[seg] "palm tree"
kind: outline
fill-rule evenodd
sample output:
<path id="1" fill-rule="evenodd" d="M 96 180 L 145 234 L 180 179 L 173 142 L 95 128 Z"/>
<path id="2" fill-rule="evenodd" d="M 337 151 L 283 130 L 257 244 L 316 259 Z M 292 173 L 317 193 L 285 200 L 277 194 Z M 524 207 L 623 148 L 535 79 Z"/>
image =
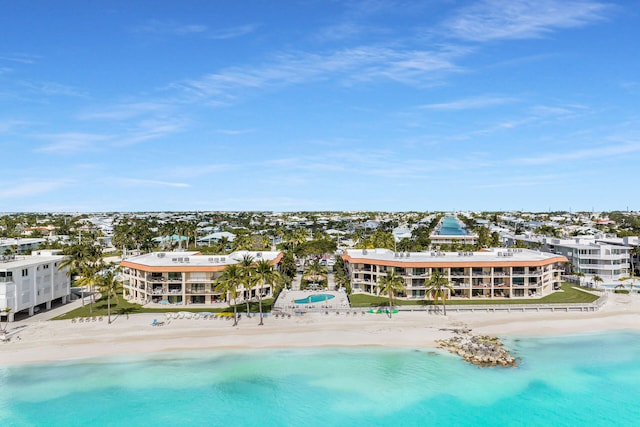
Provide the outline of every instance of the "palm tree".
<path id="1" fill-rule="evenodd" d="M 273 283 L 279 280 L 278 279 L 279 273 L 273 269 L 273 266 L 267 260 L 261 259 L 255 266 L 253 271 L 258 282 L 261 286 L 258 291 L 260 320 L 259 325 L 263 325 L 262 298 L 262 289 L 266 286 L 268 282 Z"/>
<path id="2" fill-rule="evenodd" d="M 446 306 L 445 302 L 447 297 L 448 291 L 452 291 L 453 289 L 450 285 L 448 280 L 440 271 L 436 270 L 432 274 L 426 285 L 427 286 L 426 295 L 430 294 L 434 299 L 434 301 L 436 304 L 439 298 L 442 302 L 444 314 L 446 317 Z"/>
<path id="3" fill-rule="evenodd" d="M 99 289 L 103 296 L 106 292 L 107 298 L 107 306 L 108 324 L 111 324 L 111 295 L 113 295 L 116 301 L 116 304 L 119 304 L 119 301 L 117 291 L 120 285 L 120 281 L 117 275 L 113 270 L 109 270 L 105 275 L 101 277 L 99 284 Z"/>
<path id="4" fill-rule="evenodd" d="M 350 282 L 349 278 L 344 271 L 340 270 L 338 270 L 334 275 L 334 281 L 335 283 L 338 288 L 344 288 L 348 290 L 349 292 L 350 288 Z"/>
<path id="5" fill-rule="evenodd" d="M 66 275 L 69 277 L 72 277 L 73 273 L 80 271 L 82 267 L 86 261 L 86 253 L 80 245 L 75 245 L 70 248 L 71 253 L 64 258 L 59 265 L 59 269 L 62 270 L 65 268 L 68 268 Z M 84 308 L 84 289 L 81 290 L 82 305 Z"/>
<path id="6" fill-rule="evenodd" d="M 578 277 L 579 281 L 579 286 L 582 286 L 582 280 L 584 277 L 585 276 L 584 273 L 580 272 L 578 272 L 574 274 Z"/>
<path id="7" fill-rule="evenodd" d="M 322 282 L 328 273 L 326 267 L 321 264 L 317 259 L 314 259 L 308 266 L 305 272 L 305 276 L 315 282 Z"/>
<path id="8" fill-rule="evenodd" d="M 241 250 L 251 250 L 253 247 L 253 240 L 250 234 L 245 232 L 241 233 L 238 233 L 234 241 L 234 250 L 238 251 Z"/>
<path id="9" fill-rule="evenodd" d="M 243 273 L 241 267 L 237 264 L 231 264 L 224 268 L 221 276 L 216 281 L 215 290 L 218 292 L 224 293 L 228 301 L 230 297 L 233 301 L 234 317 L 233 326 L 237 326 L 238 322 L 237 317 L 237 308 L 236 304 L 237 294 L 237 289 L 243 282 Z"/>
<path id="10" fill-rule="evenodd" d="M 92 308 L 95 301 L 94 290 L 96 286 L 100 284 L 102 277 L 100 274 L 104 266 L 100 264 L 93 265 L 88 264 L 83 267 L 81 274 L 83 275 L 77 280 L 77 284 L 83 288 L 83 297 L 84 295 L 84 289 L 88 287 L 90 294 L 90 302 L 89 306 L 90 310 L 90 315 L 92 315 Z"/>
<path id="11" fill-rule="evenodd" d="M 594 287 L 598 288 L 598 284 L 604 282 L 604 280 L 599 276 L 597 275 L 592 278 L 594 279 L 592 279 L 596 286 Z"/>
<path id="12" fill-rule="evenodd" d="M 396 246 L 397 250 L 403 252 L 410 251 L 412 248 L 414 243 L 411 239 L 407 238 L 404 238 L 397 242 Z"/>
<path id="13" fill-rule="evenodd" d="M 74 245 L 70 248 L 66 258 L 61 262 L 59 268 L 62 269 L 68 267 L 67 276 L 71 277 L 75 273 L 82 277 L 77 281 L 78 285 L 82 286 L 81 294 L 82 300 L 82 305 L 84 308 L 84 286 L 89 286 L 91 290 L 95 284 L 90 277 L 95 275 L 103 268 L 102 259 L 102 249 L 98 246 L 88 243 Z"/>
<path id="14" fill-rule="evenodd" d="M 306 242 L 310 235 L 307 229 L 303 228 L 299 228 L 294 231 L 294 232 L 292 236 L 292 240 L 294 245 L 294 247 Z"/>
<path id="15" fill-rule="evenodd" d="M 251 296 L 251 291 L 257 287 L 260 283 L 260 279 L 256 275 L 253 267 L 245 267 L 242 272 L 242 282 L 244 290 L 244 297 L 246 306 L 247 316 L 249 319 L 251 316 L 250 308 Z"/>
<path id="16" fill-rule="evenodd" d="M 249 303 L 251 290 L 256 283 L 255 279 L 252 274 L 252 270 L 254 259 L 250 254 L 247 253 L 243 255 L 242 259 L 239 264 L 241 268 L 243 276 L 243 284 L 245 288 L 245 293 L 243 293 L 244 298 L 246 302 L 247 316 L 250 317 L 250 307 Z"/>
<path id="17" fill-rule="evenodd" d="M 406 284 L 404 278 L 395 272 L 395 271 L 392 267 L 385 276 L 381 277 L 378 283 L 379 293 L 387 293 L 389 300 L 389 317 L 392 318 L 393 304 L 393 298 L 394 294 L 405 290 Z"/>
<path id="18" fill-rule="evenodd" d="M 230 242 L 229 241 L 228 237 L 222 236 L 224 237 L 221 237 L 218 243 L 222 253 L 226 253 L 228 249 L 227 249 Z"/>

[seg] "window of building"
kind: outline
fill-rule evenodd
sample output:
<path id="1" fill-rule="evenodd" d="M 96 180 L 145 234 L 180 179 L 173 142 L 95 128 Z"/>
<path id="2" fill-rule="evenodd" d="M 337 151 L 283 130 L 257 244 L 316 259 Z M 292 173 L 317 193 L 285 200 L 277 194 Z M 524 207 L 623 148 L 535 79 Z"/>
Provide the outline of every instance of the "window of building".
<path id="1" fill-rule="evenodd" d="M 22 269 L 22 277 L 27 277 L 28 275 L 28 269 Z"/>

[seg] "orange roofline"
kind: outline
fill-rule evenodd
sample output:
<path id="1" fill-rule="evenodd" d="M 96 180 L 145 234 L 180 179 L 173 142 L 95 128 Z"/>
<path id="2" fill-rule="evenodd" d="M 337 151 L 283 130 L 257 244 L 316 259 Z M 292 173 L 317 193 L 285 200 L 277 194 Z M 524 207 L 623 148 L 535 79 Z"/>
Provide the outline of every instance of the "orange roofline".
<path id="1" fill-rule="evenodd" d="M 529 267 L 539 267 L 551 264 L 568 262 L 567 258 L 563 256 L 558 256 L 544 260 L 528 261 L 508 260 L 484 261 L 469 261 L 463 262 L 441 261 L 436 260 L 432 261 L 408 262 L 362 258 L 353 258 L 349 255 L 343 255 L 343 260 L 353 263 L 362 263 L 393 267 L 431 268 L 450 267 L 448 268 L 463 267 L 512 267 L 516 266 Z"/>

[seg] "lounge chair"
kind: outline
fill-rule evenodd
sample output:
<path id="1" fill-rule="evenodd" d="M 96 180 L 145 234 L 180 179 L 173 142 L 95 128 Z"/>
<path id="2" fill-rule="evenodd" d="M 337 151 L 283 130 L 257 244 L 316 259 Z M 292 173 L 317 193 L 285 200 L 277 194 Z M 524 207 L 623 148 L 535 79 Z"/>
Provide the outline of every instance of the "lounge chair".
<path id="1" fill-rule="evenodd" d="M 152 324 L 151 322 L 151 326 L 156 326 L 158 324 L 157 319 L 153 319 Z"/>

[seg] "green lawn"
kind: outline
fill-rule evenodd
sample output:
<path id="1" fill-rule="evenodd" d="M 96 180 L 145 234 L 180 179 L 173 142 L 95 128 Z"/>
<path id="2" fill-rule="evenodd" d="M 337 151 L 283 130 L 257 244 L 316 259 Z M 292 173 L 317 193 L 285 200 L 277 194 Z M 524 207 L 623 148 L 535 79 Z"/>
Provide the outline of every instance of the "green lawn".
<path id="1" fill-rule="evenodd" d="M 130 303 L 120 296 L 119 299 L 119 304 L 116 304 L 114 299 L 111 300 L 111 315 L 124 314 L 153 313 L 178 312 L 180 311 L 195 312 L 233 312 L 233 307 L 220 308 L 202 307 L 195 308 L 172 305 L 160 308 L 146 308 L 138 304 Z M 90 309 L 88 304 L 83 307 L 76 309 L 55 318 L 52 320 L 63 320 L 81 317 L 98 316 L 107 316 L 107 299 L 100 299 L 92 306 L 92 314 L 90 314 Z M 271 299 L 263 299 L 263 312 L 269 312 L 275 300 Z M 259 306 L 258 302 L 250 302 L 250 311 L 253 313 L 259 313 Z M 239 313 L 246 313 L 246 304 L 240 304 L 236 307 Z"/>
<path id="2" fill-rule="evenodd" d="M 555 304 L 578 303 L 591 303 L 598 299 L 598 296 L 574 288 L 574 285 L 567 283 L 562 283 L 562 290 L 565 292 L 555 292 L 542 298 L 536 299 L 531 298 L 523 299 L 492 299 L 470 300 L 447 300 L 446 305 L 477 305 L 500 304 Z M 350 295 L 351 307 L 367 307 L 384 306 L 388 305 L 388 298 L 361 294 Z M 394 299 L 394 305 L 398 306 L 407 305 L 417 305 L 421 306 L 428 305 L 433 305 L 433 300 L 413 300 L 411 301 Z"/>

